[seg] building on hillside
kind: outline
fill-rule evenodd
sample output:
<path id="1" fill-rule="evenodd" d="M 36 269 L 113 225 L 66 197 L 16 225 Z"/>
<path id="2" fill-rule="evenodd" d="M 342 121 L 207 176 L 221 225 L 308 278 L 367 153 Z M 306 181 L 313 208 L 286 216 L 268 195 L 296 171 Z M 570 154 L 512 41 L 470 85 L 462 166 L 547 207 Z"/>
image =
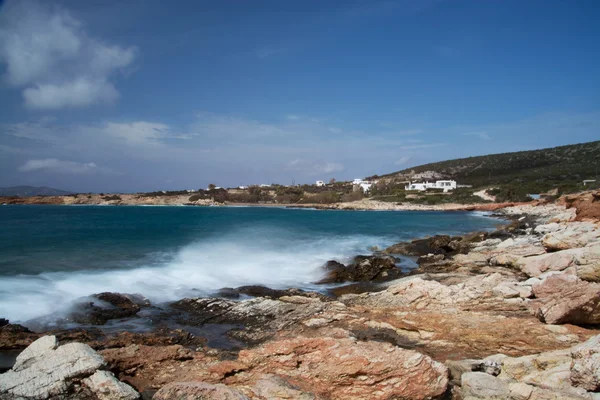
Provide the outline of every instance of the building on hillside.
<path id="1" fill-rule="evenodd" d="M 316 180 L 316 185 L 317 187 L 321 187 L 325 186 L 325 185 L 324 181 L 319 181 L 321 180 L 317 181 Z"/>
<path id="2" fill-rule="evenodd" d="M 370 192 L 371 188 L 373 184 L 369 182 L 365 181 L 363 181 L 358 185 L 363 192 L 366 193 Z"/>
<path id="3" fill-rule="evenodd" d="M 456 189 L 457 185 L 456 181 L 450 180 L 440 180 L 435 182 L 430 182 L 426 181 L 421 183 L 414 182 L 410 182 L 405 186 L 405 190 L 410 191 L 425 191 L 429 189 L 441 189 L 446 192 Z"/>
<path id="4" fill-rule="evenodd" d="M 364 181 L 361 179 L 357 178 L 353 180 L 353 185 L 359 185 Z"/>
<path id="5" fill-rule="evenodd" d="M 248 188 L 248 186 L 247 186 L 241 185 L 243 186 L 238 186 L 238 189 L 243 190 L 249 189 Z"/>
<path id="6" fill-rule="evenodd" d="M 583 185 L 586 186 L 589 184 L 595 183 L 597 181 L 594 179 L 590 179 L 586 180 L 583 180 Z"/>

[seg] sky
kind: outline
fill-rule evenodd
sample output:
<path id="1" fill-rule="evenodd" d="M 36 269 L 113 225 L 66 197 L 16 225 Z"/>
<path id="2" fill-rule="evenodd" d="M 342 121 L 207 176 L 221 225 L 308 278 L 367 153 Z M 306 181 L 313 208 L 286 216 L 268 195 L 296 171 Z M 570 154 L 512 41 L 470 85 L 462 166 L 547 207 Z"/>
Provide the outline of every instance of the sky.
<path id="1" fill-rule="evenodd" d="M 269 183 L 313 183 L 317 180 L 345 180 L 396 171 L 429 162 L 494 153 L 551 147 L 600 139 L 600 1 L 512 0 L 252 1 L 64 0 L 0 0 L 0 186 L 28 185 L 53 187 L 78 192 L 129 192 L 204 188 L 210 183 L 225 187 Z"/>

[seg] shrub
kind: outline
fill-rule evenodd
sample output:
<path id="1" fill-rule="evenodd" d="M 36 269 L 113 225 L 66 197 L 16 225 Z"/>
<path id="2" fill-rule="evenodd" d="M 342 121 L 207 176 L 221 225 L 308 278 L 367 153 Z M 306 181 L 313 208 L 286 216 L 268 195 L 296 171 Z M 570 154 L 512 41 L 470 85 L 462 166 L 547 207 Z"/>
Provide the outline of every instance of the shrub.
<path id="1" fill-rule="evenodd" d="M 119 201 L 123 199 L 119 196 L 117 195 L 113 195 L 111 196 L 103 196 L 103 200 L 110 201 Z"/>

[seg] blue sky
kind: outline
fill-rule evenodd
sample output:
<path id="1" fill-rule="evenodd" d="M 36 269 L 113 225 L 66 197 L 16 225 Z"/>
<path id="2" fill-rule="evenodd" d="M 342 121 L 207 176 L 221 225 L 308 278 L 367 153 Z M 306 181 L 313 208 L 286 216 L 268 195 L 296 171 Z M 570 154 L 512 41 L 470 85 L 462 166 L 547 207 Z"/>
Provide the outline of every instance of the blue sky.
<path id="1" fill-rule="evenodd" d="M 596 1 L 462 1 L 458 0 L 380 1 L 179 1 L 167 3 L 153 0 L 25 1 L 0 2 L 0 185 L 45 185 L 78 191 L 134 191 L 199 188 L 211 183 L 223 186 L 355 178 L 390 172 L 433 161 L 500 152 L 548 147 L 600 139 L 600 4 Z"/>

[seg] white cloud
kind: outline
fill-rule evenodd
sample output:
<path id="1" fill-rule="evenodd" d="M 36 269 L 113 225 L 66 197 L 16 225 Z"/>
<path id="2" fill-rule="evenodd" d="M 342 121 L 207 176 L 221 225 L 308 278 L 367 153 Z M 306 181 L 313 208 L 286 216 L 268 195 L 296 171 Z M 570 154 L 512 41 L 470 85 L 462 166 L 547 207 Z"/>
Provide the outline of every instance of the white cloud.
<path id="1" fill-rule="evenodd" d="M 404 165 L 408 163 L 412 158 L 411 156 L 404 156 L 394 162 L 394 165 Z"/>
<path id="2" fill-rule="evenodd" d="M 289 120 L 298 120 L 301 118 L 297 115 L 295 115 L 291 114 L 293 115 L 288 115 L 285 117 Z"/>
<path id="3" fill-rule="evenodd" d="M 342 133 L 342 129 L 335 127 L 332 127 L 328 128 L 328 131 L 332 133 L 337 134 Z"/>
<path id="4" fill-rule="evenodd" d="M 491 140 L 491 136 L 486 132 L 484 131 L 480 131 L 482 132 L 473 132 L 463 133 L 464 136 L 474 136 L 479 138 L 483 140 Z"/>
<path id="5" fill-rule="evenodd" d="M 287 170 L 297 172 L 311 176 L 315 176 L 317 175 L 326 173 L 327 174 L 342 171 L 346 168 L 340 163 L 334 162 L 315 162 L 314 160 L 304 159 L 295 159 L 287 164 Z"/>
<path id="6" fill-rule="evenodd" d="M 9 85 L 23 89 L 23 95 L 26 106 L 36 109 L 56 109 L 70 107 L 83 107 L 99 103 L 109 103 L 115 101 L 119 95 L 111 79 L 116 72 L 130 65 L 134 60 L 136 51 L 134 47 L 124 48 L 114 45 L 109 45 L 89 36 L 84 30 L 81 22 L 70 15 L 67 10 L 31 0 L 9 1 L 2 8 L 0 14 L 0 62 L 6 64 L 5 80 Z"/>
<path id="7" fill-rule="evenodd" d="M 33 87 L 28 88 L 23 91 L 23 95 L 26 105 L 31 108 L 44 109 L 57 109 L 71 107 L 79 107 L 88 106 L 97 102 L 102 102 L 109 103 L 117 99 L 119 95 L 117 91 L 111 83 L 101 80 L 90 80 L 86 78 L 78 78 L 77 80 L 61 84 L 37 84 Z"/>
<path id="8" fill-rule="evenodd" d="M 157 123 L 142 121 L 137 122 L 127 123 L 114 123 L 110 122 L 105 124 L 101 131 L 103 134 L 121 139 L 132 144 L 156 144 L 170 136 L 170 129 L 168 125 L 160 123 Z"/>
<path id="9" fill-rule="evenodd" d="M 256 51 L 256 56 L 261 59 L 263 59 L 274 55 L 282 52 L 283 50 L 266 46 Z"/>
<path id="10" fill-rule="evenodd" d="M 70 161 L 65 161 L 53 158 L 48 158 L 46 159 L 33 159 L 28 161 L 17 169 L 22 172 L 28 172 L 42 170 L 46 170 L 59 173 L 78 174 L 86 173 L 96 171 L 98 170 L 98 166 L 94 163 L 81 163 Z"/>

